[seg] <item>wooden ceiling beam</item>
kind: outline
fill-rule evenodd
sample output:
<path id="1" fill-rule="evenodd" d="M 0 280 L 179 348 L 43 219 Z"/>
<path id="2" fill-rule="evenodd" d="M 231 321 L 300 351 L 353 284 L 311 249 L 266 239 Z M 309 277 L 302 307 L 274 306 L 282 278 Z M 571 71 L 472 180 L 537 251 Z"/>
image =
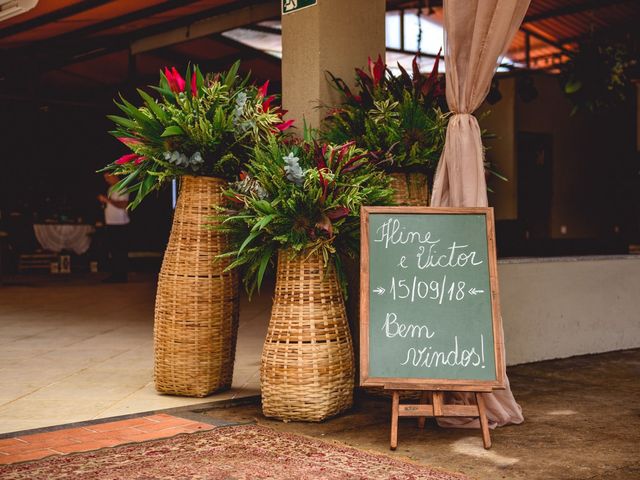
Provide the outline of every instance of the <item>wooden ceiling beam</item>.
<path id="1" fill-rule="evenodd" d="M 108 83 L 99 79 L 85 75 L 65 69 L 60 69 L 56 71 L 62 74 L 76 78 L 87 82 L 96 84 L 104 87 L 109 85 Z"/>
<path id="2" fill-rule="evenodd" d="M 582 34 L 570 37 L 565 37 L 557 40 L 563 44 L 573 44 L 584 40 L 590 37 L 606 37 L 611 36 L 616 38 L 623 34 L 631 33 L 636 38 L 640 38 L 640 32 L 637 27 L 640 20 L 637 15 L 633 17 L 629 18 L 622 23 L 583 33 Z"/>
<path id="3" fill-rule="evenodd" d="M 526 16 L 522 24 L 537 22 L 561 16 L 571 15 L 588 11 L 609 7 L 617 4 L 630 3 L 637 0 L 589 0 L 582 3 L 568 5 L 554 9 L 542 12 L 538 14 Z"/>
<path id="4" fill-rule="evenodd" d="M 100 7 L 114 0 L 84 0 L 54 11 L 36 17 L 20 23 L 14 24 L 0 30 L 0 38 L 5 38 L 11 36 L 49 24 L 65 18 L 73 16 Z"/>
<path id="5" fill-rule="evenodd" d="M 277 17 L 280 12 L 280 4 L 273 2 L 261 2 L 257 4 L 251 5 L 196 21 L 178 28 L 135 40 L 131 44 L 131 53 L 137 54 L 203 37 Z"/>
<path id="6" fill-rule="evenodd" d="M 28 45 L 30 49 L 38 48 L 47 43 L 55 43 L 76 41 L 85 37 L 90 36 L 102 31 L 128 24 L 129 23 L 180 8 L 199 1 L 200 0 L 166 0 L 166 1 L 119 16 L 115 17 L 51 37 Z"/>
<path id="7" fill-rule="evenodd" d="M 249 57 L 266 60 L 268 62 L 280 64 L 281 60 L 278 58 L 263 51 L 237 41 L 221 34 L 216 34 L 211 36 L 212 39 L 235 49 Z"/>
<path id="8" fill-rule="evenodd" d="M 521 26 L 519 29 L 532 37 L 537 39 L 547 44 L 552 46 L 569 55 L 575 53 L 565 47 L 562 42 L 557 41 L 546 34 L 542 34 L 537 31 L 525 26 Z"/>
<path id="9" fill-rule="evenodd" d="M 198 65 L 203 71 L 213 72 L 221 70 L 224 67 L 228 67 L 238 59 L 238 54 L 234 53 L 215 58 L 205 58 L 201 56 L 187 58 L 183 53 L 168 49 L 163 49 L 152 52 L 153 56 L 167 61 L 167 66 L 174 66 L 180 70 L 183 70 L 189 62 L 194 65 Z"/>
<path id="10" fill-rule="evenodd" d="M 276 17 L 279 12 L 279 4 L 269 0 L 243 1 L 243 6 L 239 7 L 235 4 L 227 4 L 134 31 L 126 35 L 90 38 L 77 45 L 65 46 L 61 49 L 59 45 L 52 45 L 49 49 L 43 48 L 38 49 L 39 58 L 35 58 L 31 55 L 23 55 L 21 50 L 12 51 L 8 50 L 5 55 L 6 61 L 1 64 L 4 75 L 17 73 L 20 65 L 36 61 L 41 72 L 58 69 L 68 65 L 93 59 L 122 50 L 128 49 L 134 54 L 139 53 L 209 35 L 217 29 L 213 26 L 224 26 L 215 22 L 217 16 L 225 16 L 237 11 L 243 11 L 239 17 L 225 17 L 224 25 L 233 27 L 234 23 L 247 18 L 260 18 L 257 22 L 267 18 L 258 17 L 258 12 L 267 15 L 275 8 Z M 151 44 L 146 44 L 148 48 L 132 49 L 133 44 L 137 41 L 143 41 L 148 38 L 156 38 L 158 34 L 175 32 L 175 28 L 196 28 L 197 36 L 191 35 L 187 38 L 180 41 L 174 37 L 172 42 L 159 42 L 155 44 L 155 48 L 151 48 Z M 263 8 L 267 4 L 271 10 Z M 247 9 L 255 9 L 251 14 Z M 145 43 L 138 46 L 145 47 Z"/>

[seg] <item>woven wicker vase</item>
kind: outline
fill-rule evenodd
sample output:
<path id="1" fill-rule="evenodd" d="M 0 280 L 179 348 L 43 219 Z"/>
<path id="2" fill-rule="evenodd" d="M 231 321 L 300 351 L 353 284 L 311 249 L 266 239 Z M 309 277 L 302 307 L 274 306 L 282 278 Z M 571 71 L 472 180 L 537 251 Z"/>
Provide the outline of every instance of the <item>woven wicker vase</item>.
<path id="1" fill-rule="evenodd" d="M 429 203 L 427 175 L 419 172 L 411 172 L 407 173 L 401 172 L 395 172 L 391 174 L 391 186 L 394 190 L 393 200 L 397 205 L 416 206 L 428 206 Z"/>
<path id="2" fill-rule="evenodd" d="M 226 250 L 226 236 L 206 228 L 214 223 L 209 217 L 219 214 L 214 208 L 222 201 L 222 190 L 227 183 L 217 178 L 184 176 L 182 180 L 172 228 L 159 277 L 155 309 L 154 342 L 155 357 L 154 374 L 156 389 L 162 393 L 203 398 L 212 392 L 231 388 L 238 325 L 239 293 L 237 272 L 223 273 L 227 262 L 214 262 L 214 257 Z"/>
<path id="3" fill-rule="evenodd" d="M 279 251 L 275 295 L 270 322 L 262 356 L 261 373 L 262 406 L 264 415 L 284 420 L 321 421 L 349 408 L 353 401 L 354 375 L 354 362 L 352 341 L 348 325 L 343 297 L 333 262 L 325 270 L 322 257 L 318 255 L 291 257 L 288 251 Z"/>

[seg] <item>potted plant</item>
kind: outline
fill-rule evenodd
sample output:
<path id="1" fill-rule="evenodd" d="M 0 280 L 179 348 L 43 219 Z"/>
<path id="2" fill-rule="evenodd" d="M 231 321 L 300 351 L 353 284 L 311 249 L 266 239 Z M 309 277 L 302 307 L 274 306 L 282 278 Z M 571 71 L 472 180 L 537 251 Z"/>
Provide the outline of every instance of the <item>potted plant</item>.
<path id="1" fill-rule="evenodd" d="M 571 55 L 565 63 L 559 66 L 560 74 L 560 79 L 564 93 L 573 105 L 571 116 L 580 111 L 585 111 L 593 113 L 623 104 L 633 95 L 633 87 L 632 80 L 638 72 L 638 43 L 629 38 L 612 35 L 603 36 L 599 35 L 592 35 L 580 43 L 580 49 Z"/>
<path id="2" fill-rule="evenodd" d="M 344 305 L 345 282 L 339 254 L 354 255 L 358 247 L 360 206 L 365 205 L 390 204 L 391 192 L 385 174 L 374 166 L 379 159 L 350 142 L 340 145 L 320 144 L 305 140 L 280 141 L 274 136 L 264 145 L 257 145 L 240 181 L 231 184 L 226 193 L 236 206 L 223 222 L 221 229 L 233 239 L 233 248 L 220 258 L 233 260 L 226 270 L 244 267 L 244 281 L 250 293 L 259 288 L 269 264 L 277 263 L 275 296 L 261 363 L 262 406 L 265 415 L 286 420 L 320 421 L 351 407 L 354 383 L 353 347 Z"/>
<path id="3" fill-rule="evenodd" d="M 164 393 L 201 397 L 214 391 L 229 388 L 232 379 L 238 318 L 238 278 L 235 272 L 225 271 L 226 264 L 213 262 L 214 257 L 228 250 L 227 237 L 221 232 L 205 228 L 222 200 L 228 179 L 235 178 L 246 161 L 250 150 L 275 132 L 286 129 L 291 122 L 282 122 L 282 111 L 271 105 L 274 97 L 267 97 L 267 83 L 259 88 L 238 76 L 239 62 L 226 73 L 204 76 L 198 67 L 188 68 L 184 79 L 175 68 L 163 70 L 156 88 L 157 100 L 142 90 L 138 90 L 143 102 L 138 108 L 123 98 L 116 104 L 126 115 L 108 117 L 117 124 L 112 134 L 132 151 L 104 168 L 123 178 L 115 187 L 134 195 L 129 208 L 135 208 L 144 197 L 171 179 L 180 178 L 180 191 L 170 236 L 159 277 L 155 309 L 154 340 L 155 359 L 154 374 L 157 391 Z"/>
<path id="4" fill-rule="evenodd" d="M 427 76 L 421 75 L 416 59 L 413 60 L 413 77 L 398 63 L 400 74 L 396 75 L 387 67 L 379 56 L 376 62 L 368 61 L 369 72 L 356 68 L 356 80 L 357 92 L 353 93 L 343 80 L 328 73 L 331 82 L 340 94 L 342 103 L 337 107 L 330 110 L 321 127 L 322 137 L 328 141 L 340 143 L 353 139 L 359 147 L 386 154 L 386 161 L 380 164 L 391 176 L 395 192 L 394 200 L 397 204 L 412 205 L 428 205 L 428 179 L 432 179 L 444 145 L 448 116 L 441 108 L 444 96 L 444 84 L 438 74 L 438 59 L 436 59 L 432 72 Z"/>

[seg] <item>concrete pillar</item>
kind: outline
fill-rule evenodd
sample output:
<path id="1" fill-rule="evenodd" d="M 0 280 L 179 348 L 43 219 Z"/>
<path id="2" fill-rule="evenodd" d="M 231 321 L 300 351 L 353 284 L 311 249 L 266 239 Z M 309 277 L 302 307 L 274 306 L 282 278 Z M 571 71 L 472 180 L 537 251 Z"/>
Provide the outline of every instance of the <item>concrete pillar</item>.
<path id="1" fill-rule="evenodd" d="M 316 5 L 282 16 L 282 44 L 283 48 L 282 69 L 283 105 L 289 112 L 288 117 L 296 120 L 296 125 L 301 133 L 304 118 L 309 125 L 317 127 L 323 114 L 318 105 L 334 105 L 338 97 L 326 80 L 325 72 L 330 71 L 352 85 L 354 74 L 354 67 L 365 67 L 368 57 L 376 58 L 381 53 L 384 59 L 385 45 L 385 0 L 318 0 Z"/>

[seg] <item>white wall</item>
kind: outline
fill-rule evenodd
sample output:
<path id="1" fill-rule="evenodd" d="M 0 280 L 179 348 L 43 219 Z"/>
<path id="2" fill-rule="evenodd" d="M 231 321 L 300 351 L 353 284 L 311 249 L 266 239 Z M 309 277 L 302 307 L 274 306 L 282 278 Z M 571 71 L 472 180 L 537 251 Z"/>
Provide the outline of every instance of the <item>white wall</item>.
<path id="1" fill-rule="evenodd" d="M 499 262 L 499 277 L 501 304 L 505 339 L 507 364 L 511 365 L 542 360 L 640 347 L 640 256 L 617 256 L 612 257 L 552 258 L 541 259 L 503 260 Z"/>

